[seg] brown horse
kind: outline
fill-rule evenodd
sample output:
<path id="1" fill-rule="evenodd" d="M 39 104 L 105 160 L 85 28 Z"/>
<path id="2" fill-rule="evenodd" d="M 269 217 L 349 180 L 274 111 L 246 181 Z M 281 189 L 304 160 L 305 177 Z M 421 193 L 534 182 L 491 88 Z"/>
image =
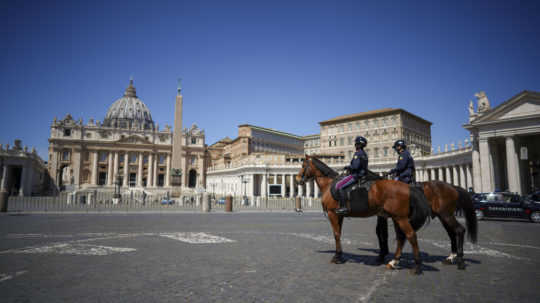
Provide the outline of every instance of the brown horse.
<path id="1" fill-rule="evenodd" d="M 376 215 L 391 217 L 395 224 L 398 237 L 398 245 L 395 255 L 400 258 L 405 236 L 411 244 L 416 265 L 413 269 L 413 273 L 421 274 L 421 259 L 415 230 L 419 229 L 429 217 L 430 213 L 428 202 L 419 191 L 411 189 L 407 184 L 392 180 L 384 180 L 371 172 L 370 176 L 374 182 L 368 191 L 368 209 L 362 212 L 352 212 L 347 215 L 353 217 L 368 217 Z M 344 262 L 340 240 L 343 221 L 343 216 L 336 214 L 335 210 L 339 207 L 339 203 L 333 197 L 330 190 L 332 182 L 338 174 L 316 158 L 306 155 L 301 169 L 296 177 L 297 183 L 302 184 L 314 178 L 321 191 L 322 196 L 321 201 L 324 210 L 327 214 L 333 230 L 336 250 L 331 262 L 339 264 Z"/>
<path id="2" fill-rule="evenodd" d="M 478 230 L 477 225 L 477 220 L 472 200 L 468 192 L 462 188 L 441 181 L 419 182 L 419 187 L 423 190 L 424 194 L 429 202 L 431 207 L 432 215 L 439 218 L 450 238 L 451 242 L 451 255 L 443 261 L 443 264 L 457 264 L 458 269 L 465 269 L 465 264 L 463 258 L 463 249 L 465 229 L 457 220 L 455 216 L 456 210 L 462 210 L 466 221 L 467 229 L 469 238 L 472 243 L 476 243 Z M 386 217 L 378 216 L 376 232 L 379 240 L 380 251 L 378 261 L 384 263 L 384 258 L 388 253 L 388 240 L 387 221 Z"/>

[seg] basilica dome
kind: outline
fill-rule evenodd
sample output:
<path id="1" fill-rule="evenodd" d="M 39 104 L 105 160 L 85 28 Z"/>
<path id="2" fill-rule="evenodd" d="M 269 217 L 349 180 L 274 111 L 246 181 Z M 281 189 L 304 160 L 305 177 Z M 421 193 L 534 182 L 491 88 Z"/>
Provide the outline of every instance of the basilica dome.
<path id="1" fill-rule="evenodd" d="M 129 86 L 127 87 L 123 96 L 117 100 L 110 106 L 103 122 L 103 126 L 122 128 L 153 129 L 154 129 L 154 124 L 149 110 L 145 104 L 136 95 L 136 90 L 133 84 L 133 80 L 130 80 Z"/>

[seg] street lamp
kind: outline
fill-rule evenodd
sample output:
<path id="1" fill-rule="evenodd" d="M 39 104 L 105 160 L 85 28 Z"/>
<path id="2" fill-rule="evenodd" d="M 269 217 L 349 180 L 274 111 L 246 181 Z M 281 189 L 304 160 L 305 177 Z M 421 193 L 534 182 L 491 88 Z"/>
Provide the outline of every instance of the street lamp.
<path id="1" fill-rule="evenodd" d="M 121 183 L 121 177 L 118 175 L 117 175 L 115 183 L 115 189 L 114 198 L 121 198 L 120 191 Z"/>
<path id="2" fill-rule="evenodd" d="M 244 188 L 243 194 L 243 198 L 244 204 L 247 204 L 246 187 L 246 184 L 250 181 L 246 180 L 244 180 L 244 176 L 242 174 L 241 176 L 241 182 L 243 185 L 243 190 Z"/>

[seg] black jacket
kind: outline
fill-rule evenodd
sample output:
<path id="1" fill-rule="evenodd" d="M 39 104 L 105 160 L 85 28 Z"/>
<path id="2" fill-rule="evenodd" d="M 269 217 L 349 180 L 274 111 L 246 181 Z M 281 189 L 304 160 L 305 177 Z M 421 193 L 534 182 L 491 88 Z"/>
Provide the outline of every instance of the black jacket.
<path id="1" fill-rule="evenodd" d="M 389 172 L 393 174 L 396 174 L 399 180 L 408 183 L 412 181 L 414 173 L 415 168 L 414 161 L 408 150 L 403 150 L 399 155 L 397 164 L 395 168 Z"/>
<path id="2" fill-rule="evenodd" d="M 362 149 L 358 149 L 360 150 L 356 151 L 352 159 L 351 160 L 350 166 L 347 168 L 349 169 L 351 174 L 355 176 L 357 178 L 359 178 L 365 175 L 367 171 L 368 167 L 368 158 L 366 153 Z"/>

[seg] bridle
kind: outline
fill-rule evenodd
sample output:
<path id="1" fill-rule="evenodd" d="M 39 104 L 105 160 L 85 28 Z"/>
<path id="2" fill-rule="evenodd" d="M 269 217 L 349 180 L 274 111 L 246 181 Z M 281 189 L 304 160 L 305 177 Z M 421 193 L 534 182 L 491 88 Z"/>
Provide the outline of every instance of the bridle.
<path id="1" fill-rule="evenodd" d="M 304 161 L 305 165 L 307 165 L 307 168 L 303 167 L 303 172 L 299 184 L 302 185 L 314 178 L 314 176 L 311 176 L 306 178 L 306 174 L 311 171 L 311 166 L 308 161 L 311 161 L 311 159 L 306 159 L 306 161 Z"/>

